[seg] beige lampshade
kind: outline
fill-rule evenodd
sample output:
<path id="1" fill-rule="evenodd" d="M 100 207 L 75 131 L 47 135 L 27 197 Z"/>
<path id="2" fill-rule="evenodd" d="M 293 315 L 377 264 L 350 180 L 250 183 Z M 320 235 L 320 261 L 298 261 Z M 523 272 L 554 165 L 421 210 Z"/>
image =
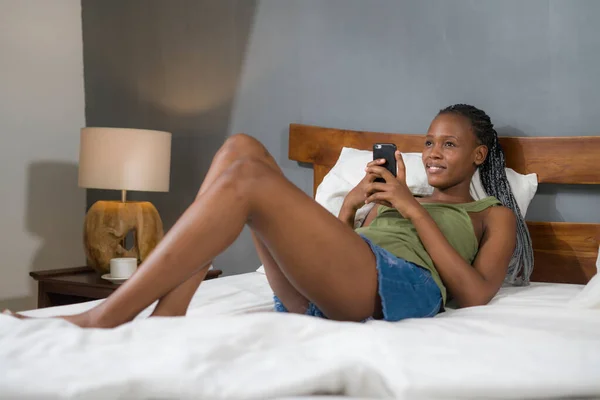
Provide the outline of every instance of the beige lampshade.
<path id="1" fill-rule="evenodd" d="M 81 129 L 79 161 L 79 186 L 85 188 L 165 192 L 169 190 L 171 147 L 171 134 L 167 132 L 150 130 L 118 128 L 87 127 Z"/>

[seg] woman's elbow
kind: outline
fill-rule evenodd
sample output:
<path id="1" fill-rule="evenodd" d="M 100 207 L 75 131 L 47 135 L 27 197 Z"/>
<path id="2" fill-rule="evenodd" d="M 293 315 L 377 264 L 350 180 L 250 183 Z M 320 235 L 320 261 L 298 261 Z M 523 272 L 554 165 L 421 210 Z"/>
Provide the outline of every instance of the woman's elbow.
<path id="1" fill-rule="evenodd" d="M 487 305 L 491 300 L 495 294 L 490 294 L 489 292 L 485 292 L 481 291 L 483 292 L 474 293 L 462 299 L 459 303 L 460 308 L 473 307 Z"/>
<path id="2" fill-rule="evenodd" d="M 470 299 L 464 301 L 459 304 L 460 308 L 474 307 L 479 306 L 487 305 L 489 302 L 489 300 L 479 299 Z"/>

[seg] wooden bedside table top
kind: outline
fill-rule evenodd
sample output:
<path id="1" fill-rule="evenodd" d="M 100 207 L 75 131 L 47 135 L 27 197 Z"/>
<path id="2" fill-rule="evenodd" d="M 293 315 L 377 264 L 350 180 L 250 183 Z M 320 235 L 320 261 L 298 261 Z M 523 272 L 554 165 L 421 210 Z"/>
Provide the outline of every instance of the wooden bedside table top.
<path id="1" fill-rule="evenodd" d="M 101 275 L 91 268 L 87 266 L 82 267 L 78 267 L 61 269 L 30 272 L 30 276 L 39 282 L 45 282 L 68 283 L 74 285 L 79 285 L 89 287 L 115 289 L 121 286 L 101 278 Z M 222 271 L 213 269 L 208 271 L 205 280 L 216 278 L 222 274 Z"/>

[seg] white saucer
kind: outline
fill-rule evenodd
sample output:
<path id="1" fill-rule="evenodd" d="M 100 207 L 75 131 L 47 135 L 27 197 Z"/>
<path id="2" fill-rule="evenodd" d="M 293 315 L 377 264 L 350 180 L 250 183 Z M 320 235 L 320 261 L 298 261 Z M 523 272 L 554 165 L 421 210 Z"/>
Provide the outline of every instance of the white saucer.
<path id="1" fill-rule="evenodd" d="M 101 278 L 117 284 L 122 283 L 128 279 L 129 278 L 125 278 L 119 277 L 120 278 L 114 277 L 112 277 L 110 273 L 108 273 L 103 275 L 102 274 Z"/>

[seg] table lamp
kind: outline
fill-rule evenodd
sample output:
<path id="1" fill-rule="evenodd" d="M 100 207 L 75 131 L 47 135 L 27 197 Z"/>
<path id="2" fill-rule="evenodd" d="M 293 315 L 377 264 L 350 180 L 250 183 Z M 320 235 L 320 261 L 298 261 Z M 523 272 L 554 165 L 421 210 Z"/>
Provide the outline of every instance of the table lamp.
<path id="1" fill-rule="evenodd" d="M 79 187 L 87 188 L 121 190 L 121 201 L 98 201 L 91 206 L 86 215 L 84 225 L 84 246 L 88 265 L 101 273 L 109 272 L 111 258 L 134 257 L 140 263 L 145 259 L 163 237 L 163 225 L 157 209 L 150 202 L 142 201 L 126 201 L 127 190 L 142 191 L 167 192 L 169 187 L 171 148 L 171 134 L 167 132 L 151 130 L 116 128 L 87 127 L 81 129 L 79 161 Z M 131 231 L 133 235 L 134 245 L 128 249 L 125 245 L 125 239 Z"/>

